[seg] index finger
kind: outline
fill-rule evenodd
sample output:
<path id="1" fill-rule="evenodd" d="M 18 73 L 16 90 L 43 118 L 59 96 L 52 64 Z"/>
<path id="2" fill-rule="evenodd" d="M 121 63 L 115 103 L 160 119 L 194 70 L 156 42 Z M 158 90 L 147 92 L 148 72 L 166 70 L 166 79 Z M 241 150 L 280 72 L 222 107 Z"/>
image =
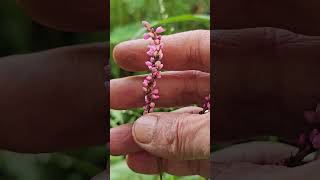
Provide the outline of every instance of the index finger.
<path id="1" fill-rule="evenodd" d="M 210 30 L 194 30 L 196 31 L 191 31 L 165 36 L 163 38 L 164 47 L 163 50 L 164 55 L 162 61 L 164 65 L 164 70 L 170 70 L 174 71 L 179 70 L 200 70 L 206 72 L 210 72 Z M 144 62 L 148 60 L 148 56 L 146 53 L 148 41 L 141 39 L 137 40 L 134 40 L 123 42 L 119 44 L 114 48 L 113 53 L 114 58 L 117 64 L 118 64 L 124 69 L 130 71 L 143 71 L 148 70 Z"/>

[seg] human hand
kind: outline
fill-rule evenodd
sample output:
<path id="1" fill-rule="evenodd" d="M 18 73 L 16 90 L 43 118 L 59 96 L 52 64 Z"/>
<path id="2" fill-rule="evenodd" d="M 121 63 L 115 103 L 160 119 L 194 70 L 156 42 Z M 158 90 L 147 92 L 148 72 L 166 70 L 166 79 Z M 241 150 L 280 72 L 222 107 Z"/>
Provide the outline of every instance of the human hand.
<path id="1" fill-rule="evenodd" d="M 107 47 L 105 43 L 94 43 L 85 45 L 76 45 L 58 48 L 35 53 L 15 55 L 0 58 L 0 86 L 5 88 L 0 89 L 0 112 L 1 116 L 0 127 L 0 148 L 14 151 L 34 153 L 43 152 L 52 152 L 75 148 L 106 144 L 106 138 L 105 113 L 107 99 L 106 98 L 106 90 L 104 86 L 104 78 L 105 74 L 103 67 L 107 58 Z M 62 29 L 72 31 L 96 31 L 98 27 L 102 27 L 98 30 L 106 30 L 102 28 L 106 22 L 95 22 L 91 19 L 108 18 L 98 13 L 98 7 L 96 13 L 90 16 L 79 9 L 89 8 L 85 5 L 85 1 L 74 1 L 73 8 L 67 8 L 64 1 L 19 0 L 19 4 L 35 19 L 42 18 L 41 23 L 58 29 Z M 104 7 L 105 1 L 89 1 L 92 6 Z M 73 16 L 70 16 L 70 10 L 73 10 Z M 68 28 L 63 25 L 67 24 Z"/>
<path id="2" fill-rule="evenodd" d="M 302 129 L 306 126 L 303 116 L 304 110 L 314 108 L 314 97 L 320 94 L 320 84 L 314 82 L 318 82 L 320 61 L 317 59 L 320 55 L 320 36 L 308 36 L 291 32 L 286 30 L 274 28 L 248 28 L 250 29 L 226 30 L 214 30 L 212 33 L 214 68 L 215 75 L 214 79 L 215 85 L 214 93 L 215 97 L 215 110 L 213 116 L 216 120 L 212 122 L 215 128 L 214 133 L 214 138 L 215 142 L 220 142 L 231 141 L 236 142 L 240 140 L 257 136 L 272 135 L 291 140 L 295 142 Z M 290 127 L 290 131 L 284 131 L 282 130 Z"/>
<path id="3" fill-rule="evenodd" d="M 127 155 L 127 160 L 128 166 L 136 172 L 150 174 L 159 174 L 158 159 L 161 158 L 162 164 L 161 170 L 176 175 L 192 175 L 197 174 L 208 177 L 210 176 L 210 113 L 200 115 L 201 108 L 193 107 L 186 107 L 173 112 L 164 112 L 150 113 L 141 117 L 133 124 L 128 124 L 117 127 L 110 130 L 110 153 L 113 155 Z M 163 37 L 164 46 L 163 50 L 164 54 L 162 61 L 164 65 L 164 69 L 169 71 L 162 73 L 162 78 L 157 81 L 161 97 L 157 102 L 158 107 L 170 107 L 187 106 L 193 104 L 201 104 L 205 96 L 210 93 L 210 40 L 209 31 L 202 31 L 198 30 L 175 34 Z M 144 94 L 140 86 L 145 76 L 134 76 L 117 79 L 110 80 L 110 88 L 111 108 L 116 109 L 125 109 L 138 107 L 142 107 L 144 103 Z M 141 71 L 146 70 L 144 62 L 147 57 L 145 53 L 147 43 L 143 40 L 134 40 L 118 44 L 114 50 L 114 58 L 121 67 L 129 71 Z"/>
<path id="4" fill-rule="evenodd" d="M 213 158 L 212 175 L 215 180 L 254 180 L 258 179 L 265 180 L 287 180 L 285 179 L 300 180 L 305 179 L 312 180 L 316 180 L 320 178 L 320 174 L 318 170 L 320 166 L 320 161 L 318 160 L 313 161 L 301 166 L 290 168 L 282 166 L 276 164 L 289 157 L 287 156 L 297 152 L 297 148 L 286 144 L 264 141 L 266 142 L 252 142 L 234 145 L 213 153 Z M 311 156 L 304 161 L 310 161 L 315 159 Z M 319 159 L 317 156 L 315 158 Z"/>

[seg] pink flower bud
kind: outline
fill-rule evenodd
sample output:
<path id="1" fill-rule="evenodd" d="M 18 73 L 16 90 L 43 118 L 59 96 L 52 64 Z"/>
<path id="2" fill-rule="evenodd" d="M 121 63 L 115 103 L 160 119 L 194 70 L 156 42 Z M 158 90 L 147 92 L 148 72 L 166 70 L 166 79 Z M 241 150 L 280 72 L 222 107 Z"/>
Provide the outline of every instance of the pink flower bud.
<path id="1" fill-rule="evenodd" d="M 156 33 L 161 33 L 165 31 L 160 25 L 156 30 Z"/>
<path id="2" fill-rule="evenodd" d="M 207 103 L 207 108 L 210 109 L 210 102 Z"/>
<path id="3" fill-rule="evenodd" d="M 146 21 L 142 21 L 143 26 L 148 29 L 152 26 L 151 25 L 150 23 Z"/>
<path id="4" fill-rule="evenodd" d="M 161 70 L 162 69 L 164 65 L 162 64 L 160 64 L 158 68 L 158 70 Z"/>
<path id="5" fill-rule="evenodd" d="M 149 39 L 150 37 L 151 36 L 147 33 L 145 33 L 143 37 L 145 40 Z"/>
<path id="6" fill-rule="evenodd" d="M 158 34 L 157 39 L 161 40 L 163 38 L 161 37 L 163 36 L 159 35 Z"/>
<path id="7" fill-rule="evenodd" d="M 153 102 L 151 102 L 150 105 L 151 108 L 154 108 L 155 107 L 155 103 Z"/>
<path id="8" fill-rule="evenodd" d="M 160 79 L 161 77 L 160 71 L 157 75 L 157 78 Z"/>
<path id="9" fill-rule="evenodd" d="M 152 78 L 149 74 L 146 78 L 149 82 Z"/>
<path id="10" fill-rule="evenodd" d="M 158 94 L 159 92 L 159 90 L 157 89 L 155 89 L 151 92 L 154 94 Z"/>
<path id="11" fill-rule="evenodd" d="M 157 67 L 162 63 L 160 61 L 156 61 L 155 64 L 156 68 Z"/>
<path id="12" fill-rule="evenodd" d="M 159 59 L 160 61 L 163 57 L 163 54 L 161 49 L 158 53 L 159 55 Z"/>
<path id="13" fill-rule="evenodd" d="M 143 91 L 147 92 L 148 91 L 146 87 L 142 87 Z"/>
<path id="14" fill-rule="evenodd" d="M 159 99 L 160 96 L 156 95 L 153 94 L 152 97 L 152 99 L 156 100 Z"/>
<path id="15" fill-rule="evenodd" d="M 316 135 L 313 139 L 312 144 L 315 149 L 320 149 L 320 134 Z"/>
<path id="16" fill-rule="evenodd" d="M 150 61 L 146 61 L 145 63 L 148 67 L 153 65 L 152 64 Z"/>
<path id="17" fill-rule="evenodd" d="M 151 61 L 152 63 L 155 61 L 154 57 L 151 57 L 150 59 L 150 63 Z"/>
<path id="18" fill-rule="evenodd" d="M 143 81 L 143 86 L 147 87 L 148 85 L 148 81 L 146 80 Z"/>
<path id="19" fill-rule="evenodd" d="M 157 68 L 154 67 L 150 70 L 153 72 L 157 72 L 158 71 Z"/>
<path id="20" fill-rule="evenodd" d="M 156 53 L 157 52 L 151 49 L 150 48 L 147 52 L 147 53 L 149 56 L 153 56 L 155 52 Z"/>
<path id="21" fill-rule="evenodd" d="M 154 108 L 150 108 L 149 111 L 150 112 L 154 112 Z"/>
<path id="22" fill-rule="evenodd" d="M 151 70 L 152 70 L 153 67 L 152 66 L 148 66 L 148 69 Z"/>

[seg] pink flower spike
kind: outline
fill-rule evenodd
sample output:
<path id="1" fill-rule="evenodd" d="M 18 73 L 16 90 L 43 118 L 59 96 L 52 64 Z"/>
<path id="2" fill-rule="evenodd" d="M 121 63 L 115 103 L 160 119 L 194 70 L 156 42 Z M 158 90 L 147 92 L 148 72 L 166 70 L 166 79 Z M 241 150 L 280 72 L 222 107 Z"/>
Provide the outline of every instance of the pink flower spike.
<path id="1" fill-rule="evenodd" d="M 143 84 L 146 88 L 148 85 L 148 81 L 144 80 L 143 83 Z"/>
<path id="2" fill-rule="evenodd" d="M 150 61 L 146 61 L 145 63 L 148 67 L 153 65 Z"/>
<path id="3" fill-rule="evenodd" d="M 316 135 L 313 139 L 312 144 L 315 149 L 320 149 L 320 134 Z"/>
<path id="4" fill-rule="evenodd" d="M 150 37 L 151 36 L 147 33 L 145 33 L 143 37 L 145 40 L 149 39 Z"/>
<path id="5" fill-rule="evenodd" d="M 151 102 L 150 105 L 151 108 L 154 108 L 155 107 L 155 103 L 153 102 Z"/>
<path id="6" fill-rule="evenodd" d="M 160 25 L 156 30 L 156 33 L 161 33 L 165 31 Z"/>
<path id="7" fill-rule="evenodd" d="M 151 30 L 151 24 L 150 23 L 146 21 L 142 21 L 142 23 L 145 28 L 149 30 L 150 28 Z"/>

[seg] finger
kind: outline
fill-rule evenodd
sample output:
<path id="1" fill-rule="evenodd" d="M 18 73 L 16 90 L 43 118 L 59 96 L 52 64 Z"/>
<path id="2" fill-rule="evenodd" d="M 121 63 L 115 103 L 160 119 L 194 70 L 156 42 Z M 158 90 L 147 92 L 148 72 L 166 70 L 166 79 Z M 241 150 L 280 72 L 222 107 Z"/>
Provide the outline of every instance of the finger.
<path id="1" fill-rule="evenodd" d="M 194 31 L 190 31 L 166 36 L 163 37 L 164 48 L 163 49 L 164 56 L 162 60 L 165 70 L 191 70 L 189 69 L 199 70 L 207 72 L 210 72 L 210 32 L 205 30 L 198 30 Z M 143 71 L 147 70 L 145 63 L 148 59 L 146 52 L 147 48 L 147 42 L 142 39 L 134 40 L 121 43 L 116 46 L 113 51 L 113 55 L 116 62 L 118 64 L 124 69 L 130 71 Z"/>
<path id="2" fill-rule="evenodd" d="M 36 21 L 49 27 L 61 30 L 77 32 L 78 31 L 106 31 L 109 24 L 108 11 L 108 1 L 102 0 L 93 0 L 89 1 L 85 0 L 70 0 L 66 1 L 60 0 L 47 1 L 39 0 L 17 0 L 18 4 Z"/>
<path id="3" fill-rule="evenodd" d="M 110 132 L 110 151 L 111 155 L 125 155 L 131 153 L 142 151 L 143 149 L 135 143 L 135 142 L 132 135 L 132 124 L 126 124 L 111 129 Z M 186 113 L 191 113 L 195 112 L 199 113 L 202 109 L 198 107 L 184 107 L 186 108 L 182 108 L 175 111 L 173 112 Z"/>
<path id="4" fill-rule="evenodd" d="M 106 141 L 106 128 L 105 123 L 106 105 L 107 99 L 104 84 L 104 73 L 103 68 L 107 54 L 104 42 L 98 44 L 80 45 L 55 49 L 36 53 L 3 57 L 0 61 L 0 86 L 6 88 L 1 88 L 0 93 L 0 112 L 1 116 L 0 127 L 0 148 L 9 149 L 13 151 L 28 152 L 49 152 L 95 145 L 104 145 Z M 17 114 L 17 106 L 19 110 Z"/>
<path id="5" fill-rule="evenodd" d="M 203 108 L 192 106 L 188 106 L 190 107 L 185 107 L 178 109 L 172 112 L 183 113 L 198 114 L 203 110 Z"/>
<path id="6" fill-rule="evenodd" d="M 213 22 L 215 22 L 215 29 L 236 29 L 252 27 L 274 27 L 286 29 L 297 32 L 307 34 L 320 34 L 320 25 L 319 13 L 318 8 L 320 4 L 318 0 L 310 0 L 306 1 L 302 0 L 289 1 L 291 0 L 277 1 L 275 0 L 259 2 L 255 1 L 246 1 L 244 0 L 235 2 L 231 0 L 226 0 L 222 1 L 216 1 L 212 4 L 215 7 L 215 11 L 213 11 Z"/>
<path id="7" fill-rule="evenodd" d="M 313 96 L 319 94 L 320 90 L 320 84 L 316 83 L 320 74 L 318 68 L 320 65 L 319 57 L 320 37 L 316 36 L 306 36 L 293 33 L 285 30 L 270 28 L 254 28 L 241 30 L 213 31 L 213 45 L 215 48 L 214 59 L 218 59 L 214 61 L 215 75 L 215 96 L 219 98 L 219 104 L 216 108 L 215 114 L 220 121 L 214 121 L 215 133 L 215 141 L 238 141 L 235 138 L 243 139 L 261 135 L 270 134 L 288 139 L 295 139 L 294 134 L 298 134 L 305 125 L 301 118 L 303 114 L 302 110 L 306 109 L 314 100 Z M 290 131 L 282 131 L 290 124 Z M 232 129 L 229 125 L 231 123 L 237 128 Z M 237 132 L 236 138 L 232 133 L 228 131 Z M 298 98 L 295 94 L 299 94 Z"/>
<path id="8" fill-rule="evenodd" d="M 190 161 L 182 160 L 173 160 L 161 159 L 161 164 L 159 164 L 159 158 L 152 155 L 144 151 L 145 152 L 139 152 L 127 155 L 127 163 L 129 167 L 130 168 L 134 171 L 138 173 L 149 174 L 156 174 L 160 173 L 159 170 L 161 170 L 161 172 L 165 172 L 170 174 L 179 176 L 196 175 L 200 175 L 206 177 L 210 177 L 210 161 L 208 160 L 194 160 Z M 158 166 L 160 165 L 161 167 Z"/>
<path id="9" fill-rule="evenodd" d="M 137 152 L 142 150 L 135 142 L 133 139 L 132 132 L 132 124 L 126 124 L 111 129 L 110 132 L 110 154 L 113 155 L 124 155 L 130 153 Z"/>
<path id="10" fill-rule="evenodd" d="M 264 141 L 255 141 L 257 142 L 252 142 L 233 145 L 224 149 L 214 152 L 212 156 L 214 162 L 221 162 L 225 163 L 234 162 L 247 162 L 264 165 L 267 164 L 274 164 L 278 163 L 287 158 L 292 154 L 296 154 L 298 150 L 297 148 L 286 144 Z"/>
<path id="11" fill-rule="evenodd" d="M 162 113 L 150 113 L 139 118 L 134 124 L 132 134 L 136 143 L 142 148 L 152 154 L 163 158 L 170 159 L 188 160 L 201 159 L 210 159 L 210 113 L 204 114 L 204 115 L 184 113 L 174 113 L 172 112 L 168 113 L 164 112 Z"/>
<path id="12" fill-rule="evenodd" d="M 163 73 L 163 78 L 157 80 L 157 86 L 159 90 L 160 99 L 156 103 L 156 107 L 169 107 L 190 105 L 195 103 L 202 104 L 204 97 L 210 93 L 210 75 L 199 71 L 185 71 L 181 72 L 169 72 Z M 130 77 L 110 80 L 110 99 L 111 97 L 110 105 L 112 109 L 125 109 L 137 107 L 142 107 L 144 104 L 144 92 L 142 89 L 142 83 L 145 76 L 134 76 Z"/>

